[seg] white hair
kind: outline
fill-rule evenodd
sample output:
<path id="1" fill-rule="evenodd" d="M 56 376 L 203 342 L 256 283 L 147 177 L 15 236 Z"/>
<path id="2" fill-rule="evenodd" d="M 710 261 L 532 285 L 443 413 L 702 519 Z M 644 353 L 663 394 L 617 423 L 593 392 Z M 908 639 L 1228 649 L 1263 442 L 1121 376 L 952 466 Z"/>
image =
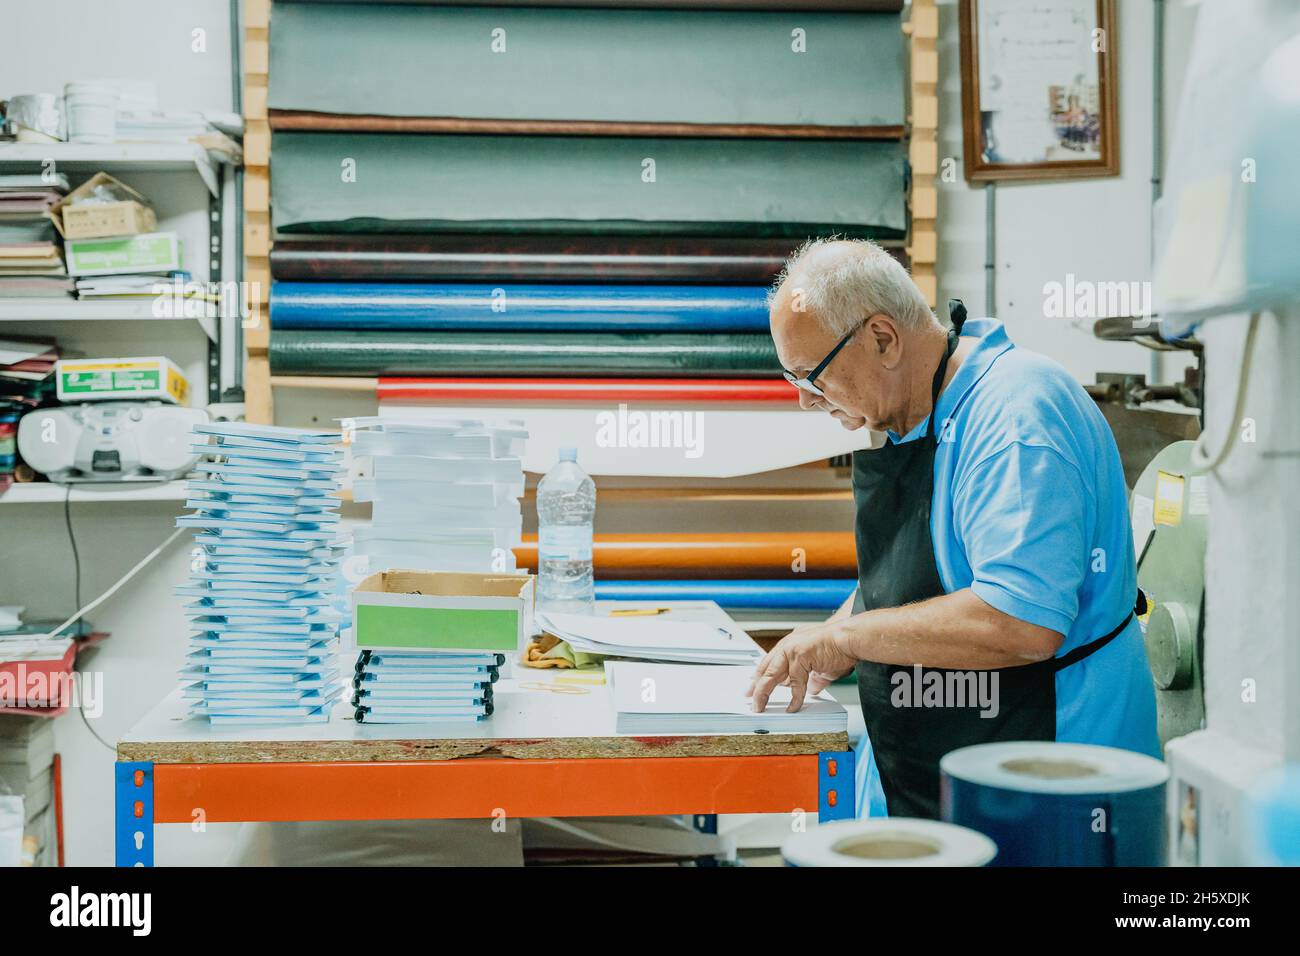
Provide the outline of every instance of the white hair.
<path id="1" fill-rule="evenodd" d="M 787 261 L 768 296 L 769 308 L 778 290 L 792 274 L 798 273 L 800 283 L 791 291 L 795 299 L 794 310 L 810 313 L 834 335 L 843 336 L 873 314 L 882 313 L 889 316 L 905 329 L 920 330 L 930 327 L 941 327 L 921 292 L 902 265 L 891 255 L 870 240 L 811 239 L 803 243 Z M 832 244 L 842 244 L 848 247 L 834 255 L 812 255 Z"/>

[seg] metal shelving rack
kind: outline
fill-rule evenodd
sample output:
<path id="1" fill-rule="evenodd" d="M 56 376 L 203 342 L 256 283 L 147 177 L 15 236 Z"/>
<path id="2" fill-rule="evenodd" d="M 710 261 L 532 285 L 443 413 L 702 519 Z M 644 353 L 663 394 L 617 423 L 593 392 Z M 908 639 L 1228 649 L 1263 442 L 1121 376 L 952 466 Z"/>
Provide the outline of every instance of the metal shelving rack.
<path id="1" fill-rule="evenodd" d="M 0 144 L 0 171 L 41 171 L 50 160 L 62 172 L 162 172 L 194 170 L 208 190 L 208 235 L 209 279 L 221 287 L 227 270 L 223 239 L 224 167 L 231 165 L 230 158 L 192 143 L 123 143 L 99 145 L 71 143 L 30 144 Z M 158 320 L 151 301 L 102 302 L 68 299 L 0 299 L 0 321 L 99 321 Z M 173 321 L 196 321 L 207 337 L 208 402 L 219 401 L 221 386 L 221 316 L 226 315 L 230 303 L 218 302 L 197 318 L 161 319 Z"/>

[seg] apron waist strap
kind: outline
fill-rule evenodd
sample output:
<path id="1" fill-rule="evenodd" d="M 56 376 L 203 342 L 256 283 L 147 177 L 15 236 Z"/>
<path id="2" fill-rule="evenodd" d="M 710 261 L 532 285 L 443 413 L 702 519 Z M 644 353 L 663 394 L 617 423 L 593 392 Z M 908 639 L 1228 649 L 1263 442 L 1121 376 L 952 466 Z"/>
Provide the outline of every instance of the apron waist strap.
<path id="1" fill-rule="evenodd" d="M 1104 636 L 1082 645 L 1067 654 L 1053 660 L 1053 671 L 1060 671 L 1088 657 L 1101 649 L 1123 632 L 1136 614 L 1140 615 L 1146 612 L 1148 604 L 1145 594 L 1139 589 L 1137 595 L 1135 608 L 1129 612 L 1120 624 Z"/>

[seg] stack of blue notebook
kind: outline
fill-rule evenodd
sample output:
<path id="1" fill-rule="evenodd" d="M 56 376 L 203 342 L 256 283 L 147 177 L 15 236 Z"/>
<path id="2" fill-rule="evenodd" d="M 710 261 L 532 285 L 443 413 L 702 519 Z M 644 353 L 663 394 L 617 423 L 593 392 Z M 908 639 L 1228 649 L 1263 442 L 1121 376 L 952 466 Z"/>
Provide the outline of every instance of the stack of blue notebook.
<path id="1" fill-rule="evenodd" d="M 353 704 L 357 721 L 363 723 L 390 723 L 471 722 L 485 719 L 493 713 L 492 691 L 505 655 L 484 652 L 439 650 L 435 651 L 371 652 L 361 651 L 355 667 Z"/>
<path id="2" fill-rule="evenodd" d="M 204 477 L 190 481 L 188 506 L 194 512 L 177 520 L 178 526 L 196 529 L 190 582 L 176 591 L 191 600 L 186 606 L 194 631 L 182 676 L 193 715 L 218 723 L 284 723 L 325 722 L 342 689 L 337 666 L 338 611 L 330 605 L 338 556 L 338 490 L 342 467 L 337 434 L 239 423 L 215 423 L 196 426 L 194 451 L 208 457 L 194 469 Z"/>

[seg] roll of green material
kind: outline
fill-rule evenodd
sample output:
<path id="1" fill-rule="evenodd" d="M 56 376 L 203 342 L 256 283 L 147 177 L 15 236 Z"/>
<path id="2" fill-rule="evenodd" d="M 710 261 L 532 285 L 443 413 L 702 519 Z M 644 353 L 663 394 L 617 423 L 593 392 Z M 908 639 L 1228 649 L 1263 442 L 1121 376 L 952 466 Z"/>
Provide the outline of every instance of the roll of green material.
<path id="1" fill-rule="evenodd" d="M 570 376 L 576 373 L 605 376 L 742 377 L 779 374 L 780 367 L 770 335 L 762 334 L 683 334 L 639 333 L 577 334 L 562 332 L 512 333 L 453 332 L 297 331 L 272 329 L 269 353 L 272 374 L 331 376 L 435 375 Z"/>
<path id="2" fill-rule="evenodd" d="M 904 147 L 895 142 L 660 138 L 464 136 L 458 135 L 301 133 L 272 134 L 272 199 L 274 227 L 284 232 L 503 232 L 804 236 L 834 233 L 858 237 L 899 238 L 906 229 Z"/>
<path id="3" fill-rule="evenodd" d="M 904 41 L 898 13 L 780 12 L 697 10 L 396 7 L 387 5 L 306 7 L 291 4 L 277 9 L 270 35 L 269 106 L 273 109 L 359 116 L 705 124 L 736 124 L 894 128 L 898 136 L 904 123 Z"/>

